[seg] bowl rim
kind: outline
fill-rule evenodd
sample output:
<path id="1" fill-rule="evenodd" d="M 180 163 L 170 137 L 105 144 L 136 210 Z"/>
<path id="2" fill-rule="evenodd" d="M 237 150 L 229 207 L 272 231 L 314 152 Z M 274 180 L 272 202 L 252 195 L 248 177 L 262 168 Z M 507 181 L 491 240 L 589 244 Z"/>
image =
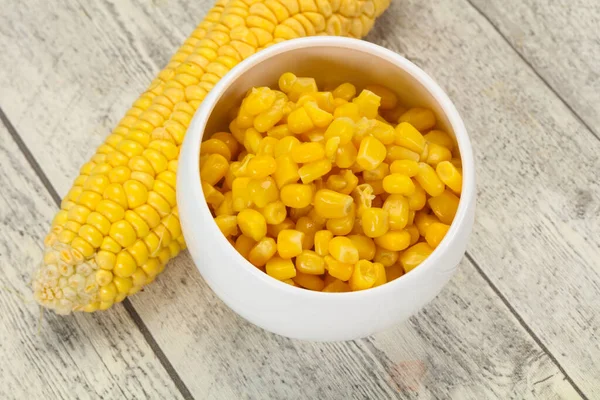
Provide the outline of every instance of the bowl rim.
<path id="1" fill-rule="evenodd" d="M 461 231 L 469 227 L 469 212 L 475 205 L 475 167 L 471 143 L 465 125 L 456 108 L 448 96 L 432 77 L 415 64 L 404 57 L 384 47 L 359 39 L 330 36 L 317 36 L 289 40 L 273 45 L 254 54 L 233 67 L 214 87 L 205 98 L 196 112 L 188 129 L 204 130 L 212 113 L 225 91 L 229 89 L 241 75 L 261 62 L 288 52 L 309 47 L 337 47 L 362 52 L 366 55 L 378 57 L 402 69 L 426 89 L 440 106 L 454 131 L 456 140 L 460 150 L 463 167 L 463 186 L 457 212 L 445 237 L 426 260 L 416 268 L 391 282 L 366 290 L 350 292 L 332 293 L 314 291 L 295 287 L 271 277 L 257 268 L 237 252 L 225 236 L 221 234 L 204 199 L 204 194 L 201 186 L 199 161 L 201 144 L 203 140 L 204 132 L 199 133 L 198 140 L 191 142 L 192 135 L 186 134 L 180 153 L 187 147 L 192 147 L 194 158 L 191 175 L 197 177 L 191 191 L 185 191 L 185 196 L 195 196 L 198 192 L 203 200 L 195 203 L 198 211 L 213 222 L 212 228 L 204 227 L 220 233 L 214 238 L 231 251 L 232 261 L 242 264 L 248 273 L 273 290 L 294 296 L 299 296 L 327 301 L 333 301 L 360 297 L 366 299 L 373 296 L 379 296 L 399 289 L 410 284 L 437 267 L 441 267 L 443 258 L 456 241 Z M 181 215 L 180 218 L 194 218 Z M 202 270 L 196 266 L 202 275 Z M 178 195 L 184 191 L 177 191 Z"/>

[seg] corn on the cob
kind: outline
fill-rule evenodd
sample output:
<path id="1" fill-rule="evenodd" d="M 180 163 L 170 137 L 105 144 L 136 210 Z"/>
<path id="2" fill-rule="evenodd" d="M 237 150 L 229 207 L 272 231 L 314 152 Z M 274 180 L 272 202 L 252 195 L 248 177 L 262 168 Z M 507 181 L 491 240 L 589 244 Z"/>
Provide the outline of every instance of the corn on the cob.
<path id="1" fill-rule="evenodd" d="M 83 166 L 72 188 L 64 199 L 45 240 L 44 258 L 35 275 L 33 286 L 35 298 L 42 305 L 60 314 L 67 314 L 73 311 L 93 311 L 106 309 L 150 283 L 185 246 L 179 223 L 175 194 L 175 181 L 179 148 L 194 112 L 211 89 L 232 67 L 257 51 L 285 40 L 304 36 L 327 35 L 362 37 L 369 31 L 375 20 L 389 5 L 388 0 L 219 0 L 214 7 L 126 114 L 88 163 Z M 267 269 L 276 267 L 267 263 Z"/>

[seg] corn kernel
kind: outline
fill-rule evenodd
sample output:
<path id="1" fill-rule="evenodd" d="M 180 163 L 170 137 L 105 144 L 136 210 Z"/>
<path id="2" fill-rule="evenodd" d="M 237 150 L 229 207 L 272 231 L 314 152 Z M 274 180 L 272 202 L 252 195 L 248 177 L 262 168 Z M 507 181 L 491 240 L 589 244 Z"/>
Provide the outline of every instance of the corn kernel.
<path id="1" fill-rule="evenodd" d="M 441 195 L 434 197 L 430 198 L 428 202 L 432 210 L 435 214 L 443 223 L 447 224 L 451 224 L 458 208 L 459 202 L 459 198 L 450 191 L 446 189 Z"/>
<path id="2" fill-rule="evenodd" d="M 283 155 L 287 155 L 291 153 L 292 149 L 299 145 L 300 145 L 300 141 L 296 137 L 292 136 L 287 136 L 281 139 L 280 139 L 276 146 L 275 145 L 274 156 L 277 158 Z"/>
<path id="3" fill-rule="evenodd" d="M 409 217 L 409 202 L 403 195 L 394 194 L 389 196 L 385 201 L 382 208 L 388 212 L 388 218 L 390 229 L 395 230 L 399 230 L 403 229 L 407 226 Z"/>
<path id="4" fill-rule="evenodd" d="M 235 248 L 238 252 L 242 256 L 247 259 L 250 251 L 254 246 L 256 243 L 256 241 L 249 237 L 244 235 L 239 235 L 235 242 Z"/>
<path id="5" fill-rule="evenodd" d="M 319 277 L 315 275 L 307 274 L 297 271 L 296 276 L 292 279 L 297 285 L 310 290 L 317 291 L 321 291 L 325 286 L 323 280 Z"/>
<path id="6" fill-rule="evenodd" d="M 397 173 L 393 173 L 385 177 L 382 182 L 384 191 L 391 194 L 399 194 L 407 196 L 414 194 L 415 190 L 415 186 L 413 182 L 410 177 Z"/>
<path id="7" fill-rule="evenodd" d="M 288 229 L 293 229 L 295 226 L 295 222 L 289 218 L 285 218 L 284 221 L 279 224 L 272 225 L 268 225 L 267 230 L 268 234 L 270 237 L 277 238 L 278 234 L 283 230 Z"/>
<path id="8" fill-rule="evenodd" d="M 252 194 L 248 188 L 250 182 L 250 178 L 244 177 L 235 178 L 232 184 L 232 202 L 234 211 L 239 212 L 251 206 L 252 202 Z"/>
<path id="9" fill-rule="evenodd" d="M 315 126 L 308 113 L 305 108 L 301 107 L 291 112 L 288 117 L 287 121 L 290 132 L 297 134 L 303 133 L 312 130 Z"/>
<path id="10" fill-rule="evenodd" d="M 428 142 L 437 144 L 446 148 L 452 151 L 454 148 L 454 141 L 450 135 L 443 131 L 439 130 L 432 130 L 423 136 Z"/>
<path id="11" fill-rule="evenodd" d="M 298 77 L 293 83 L 290 91 L 288 94 L 290 100 L 293 101 L 298 101 L 298 100 L 302 94 L 318 92 L 317 84 L 314 78 L 304 77 Z"/>
<path id="12" fill-rule="evenodd" d="M 257 153 L 261 142 L 263 138 L 262 134 L 253 128 L 248 128 L 244 135 L 244 139 L 243 143 L 244 147 L 248 153 L 255 154 Z"/>
<path id="13" fill-rule="evenodd" d="M 353 103 L 347 103 L 339 106 L 335 109 L 333 115 L 335 119 L 343 117 L 347 117 L 356 122 L 360 120 L 361 116 L 360 109 L 358 105 Z"/>
<path id="14" fill-rule="evenodd" d="M 205 199 L 208 204 L 214 207 L 218 207 L 224 200 L 224 195 L 218 191 L 215 187 L 204 181 L 202 181 L 201 184 Z"/>
<path id="15" fill-rule="evenodd" d="M 374 262 L 380 263 L 384 265 L 385 267 L 389 267 L 393 265 L 398 261 L 399 257 L 399 252 L 397 251 L 388 250 L 378 246 L 377 245 L 374 258 L 373 257 Z"/>
<path id="16" fill-rule="evenodd" d="M 322 159 L 317 161 L 316 161 L 305 164 L 298 169 L 298 173 L 303 183 L 309 183 L 325 175 L 330 172 L 332 168 L 332 162 L 326 159 Z"/>
<path id="17" fill-rule="evenodd" d="M 385 160 L 387 151 L 386 147 L 381 142 L 375 138 L 367 135 L 361 142 L 356 159 L 356 163 L 366 170 L 372 170 L 376 168 Z"/>
<path id="18" fill-rule="evenodd" d="M 349 234 L 353 229 L 356 217 L 355 208 L 354 202 L 351 206 L 350 212 L 347 216 L 340 218 L 328 219 L 326 223 L 326 228 L 330 231 L 335 235 L 343 236 Z"/>
<path id="19" fill-rule="evenodd" d="M 273 127 L 267 131 L 267 136 L 275 138 L 279 140 L 284 139 L 282 138 L 288 137 L 293 134 L 289 131 L 287 124 L 282 124 L 284 125 L 279 125 Z"/>
<path id="20" fill-rule="evenodd" d="M 362 214 L 361 218 L 361 222 L 364 233 L 367 237 L 374 238 L 380 236 L 384 234 L 388 231 L 389 227 L 389 217 L 388 212 L 380 208 L 366 208 Z"/>
<path id="21" fill-rule="evenodd" d="M 304 239 L 305 234 L 297 230 L 290 229 L 287 229 L 280 231 L 277 237 L 277 249 L 278 253 L 281 258 L 291 258 L 295 257 L 301 253 L 303 249 L 302 243 Z"/>
<path id="22" fill-rule="evenodd" d="M 324 134 L 324 138 L 328 140 L 335 137 L 339 137 L 339 144 L 344 145 L 350 142 L 354 134 L 355 128 L 355 124 L 353 120 L 349 118 L 345 117 L 335 118 L 327 128 Z"/>
<path id="23" fill-rule="evenodd" d="M 342 218 L 347 216 L 351 211 L 353 200 L 351 196 L 338 193 L 328 189 L 322 189 L 317 191 L 314 197 L 314 207 L 317 214 L 322 217 L 327 219 L 336 218 Z"/>
<path id="24" fill-rule="evenodd" d="M 268 261 L 276 254 L 277 250 L 277 245 L 274 239 L 268 237 L 264 237 L 255 244 L 249 252 L 247 258 L 253 265 L 257 267 L 261 267 L 265 266 Z"/>
<path id="25" fill-rule="evenodd" d="M 418 130 L 422 132 L 434 127 L 436 123 L 435 115 L 431 110 L 422 108 L 411 108 L 402 115 L 399 119 L 400 123 L 404 122 L 409 123 L 413 126 Z"/>
<path id="26" fill-rule="evenodd" d="M 361 260 L 356 263 L 352 275 L 348 282 L 351 290 L 355 291 L 368 289 L 372 287 L 375 283 L 377 276 L 377 272 L 375 267 L 373 263 L 367 260 Z"/>
<path id="27" fill-rule="evenodd" d="M 311 101 L 304 103 L 303 107 L 306 111 L 309 117 L 314 125 L 319 128 L 325 128 L 330 124 L 333 119 L 333 115 L 327 111 L 323 110 L 318 106 L 316 102 Z"/>
<path id="28" fill-rule="evenodd" d="M 420 238 L 420 234 L 418 228 L 414 225 L 410 225 L 405 228 L 405 229 L 411 236 L 410 244 L 411 246 L 418 242 Z"/>
<path id="29" fill-rule="evenodd" d="M 267 229 L 265 218 L 258 211 L 251 209 L 243 209 L 237 216 L 237 223 L 242 233 L 256 241 L 258 241 L 266 235 Z"/>
<path id="30" fill-rule="evenodd" d="M 376 247 L 374 241 L 370 238 L 366 236 L 362 235 L 351 235 L 347 237 L 352 241 L 353 245 L 358 249 L 359 259 L 363 260 L 371 260 L 375 257 Z"/>
<path id="31" fill-rule="evenodd" d="M 215 214 L 216 216 L 225 215 L 233 215 L 234 213 L 233 208 L 232 193 L 233 192 L 229 191 L 223 195 L 223 199 L 215 210 Z M 142 237 L 146 235 L 140 235 L 138 232 L 138 237 Z"/>
<path id="32" fill-rule="evenodd" d="M 325 263 L 324 259 L 315 252 L 310 250 L 303 250 L 301 254 L 296 257 L 296 261 L 295 263 L 297 271 L 305 274 L 318 275 L 322 275 L 325 271 Z"/>
<path id="33" fill-rule="evenodd" d="M 318 255 L 323 257 L 329 254 L 329 243 L 333 237 L 333 233 L 327 230 L 321 230 L 316 232 L 314 238 L 314 245 L 315 251 Z"/>
<path id="34" fill-rule="evenodd" d="M 375 270 L 375 282 L 372 287 L 376 287 L 384 284 L 387 283 L 386 269 L 383 264 L 379 263 L 373 263 Z"/>
<path id="35" fill-rule="evenodd" d="M 450 227 L 449 225 L 441 223 L 433 223 L 427 227 L 426 232 L 425 238 L 427 242 L 432 248 L 436 248 L 442 240 L 448 231 Z"/>
<path id="36" fill-rule="evenodd" d="M 389 173 L 389 165 L 386 163 L 382 163 L 375 168 L 371 170 L 366 170 L 362 172 L 362 176 L 365 182 L 375 181 L 384 179 Z"/>
<path id="37" fill-rule="evenodd" d="M 415 177 L 419 170 L 418 162 L 411 160 L 396 160 L 391 163 L 390 168 L 390 173 L 397 173 L 411 177 Z"/>
<path id="38" fill-rule="evenodd" d="M 352 142 L 346 143 L 348 144 L 338 146 L 338 148 L 335 160 L 335 164 L 340 168 L 349 168 L 354 164 L 357 159 L 358 152 L 357 152 L 356 148 Z"/>
<path id="39" fill-rule="evenodd" d="M 441 162 L 451 160 L 452 156 L 451 152 L 446 148 L 442 146 L 432 143 L 427 143 L 428 151 L 426 161 L 427 163 L 435 167 Z"/>
<path id="40" fill-rule="evenodd" d="M 238 231 L 237 228 L 237 217 L 233 215 L 222 215 L 215 217 L 215 221 L 217 225 L 225 237 L 228 237 L 233 235 L 237 235 Z"/>
<path id="41" fill-rule="evenodd" d="M 349 238 L 340 236 L 331 239 L 328 246 L 328 250 L 329 254 L 337 260 L 343 263 L 354 264 L 359 260 L 359 254 L 357 249 Z"/>
<path id="42" fill-rule="evenodd" d="M 355 86 L 350 83 L 343 83 L 333 90 L 333 97 L 336 98 L 340 98 L 346 101 L 351 101 L 354 97 L 356 94 L 356 90 Z"/>
<path id="43" fill-rule="evenodd" d="M 440 196 L 444 192 L 445 184 L 440 180 L 432 166 L 422 162 L 419 165 L 419 171 L 415 178 L 419 184 L 429 195 L 433 197 Z"/>
<path id="44" fill-rule="evenodd" d="M 239 149 L 239 146 L 237 141 L 233 136 L 231 133 L 225 132 L 217 132 L 210 137 L 213 139 L 217 139 L 221 141 L 227 145 L 230 151 L 231 157 L 235 157 L 238 153 Z"/>
<path id="45" fill-rule="evenodd" d="M 419 154 L 423 152 L 425 148 L 426 142 L 422 134 L 413 126 L 410 123 L 402 122 L 398 124 L 395 130 L 395 144 L 401 146 Z"/>
<path id="46" fill-rule="evenodd" d="M 348 281 L 352 275 L 354 268 L 354 264 L 343 263 L 337 260 L 331 256 L 327 255 L 324 258 L 326 264 L 326 268 L 329 274 L 334 277 L 343 281 Z"/>
<path id="47" fill-rule="evenodd" d="M 201 146 L 200 155 L 203 156 L 203 155 L 218 154 L 222 155 L 227 161 L 231 161 L 232 156 L 231 151 L 227 145 L 223 141 L 216 139 L 212 138 L 202 142 Z"/>
<path id="48" fill-rule="evenodd" d="M 276 158 L 276 171 L 272 174 L 278 187 L 281 188 L 288 184 L 297 182 L 300 177 L 298 165 L 293 161 L 291 155 L 282 155 Z"/>
<path id="49" fill-rule="evenodd" d="M 202 180 L 214 186 L 216 184 L 224 177 L 229 167 L 228 162 L 226 158 L 219 154 L 211 154 L 207 158 L 200 171 L 201 179 Z M 134 207 L 146 203 L 144 202 L 137 202 Z M 133 182 L 132 180 L 127 182 Z M 128 189 L 124 187 L 126 191 Z"/>
<path id="50" fill-rule="evenodd" d="M 260 210 L 265 219 L 268 224 L 274 225 L 282 223 L 285 219 L 287 215 L 287 211 L 285 205 L 280 201 L 275 201 L 268 204 Z"/>
<path id="51" fill-rule="evenodd" d="M 285 259 L 275 256 L 267 261 L 266 266 L 266 273 L 270 276 L 281 281 L 294 278 L 296 275 L 296 271 L 293 262 L 289 259 Z"/>
<path id="52" fill-rule="evenodd" d="M 335 280 L 325 286 L 325 288 L 321 291 L 324 292 L 335 293 L 350 292 L 351 290 L 348 284 L 336 278 Z"/>
<path id="53" fill-rule="evenodd" d="M 386 273 L 387 281 L 390 282 L 404 275 L 404 271 L 401 265 L 400 264 L 396 264 L 394 265 L 386 268 Z"/>
<path id="54" fill-rule="evenodd" d="M 323 144 L 314 142 L 308 143 L 302 143 L 298 145 L 291 149 L 290 154 L 295 163 L 308 163 L 320 160 L 325 157 L 325 150 Z"/>
<path id="55" fill-rule="evenodd" d="M 370 119 L 374 119 L 378 114 L 378 110 L 381 102 L 381 98 L 374 93 L 370 91 L 365 89 L 357 97 L 352 100 L 354 104 L 358 105 L 359 109 L 360 115 Z"/>
<path id="56" fill-rule="evenodd" d="M 397 160 L 410 160 L 415 162 L 419 162 L 420 158 L 420 154 L 410 150 L 404 147 L 400 146 L 393 145 L 388 147 L 387 150 L 386 160 L 389 164 Z"/>
<path id="57" fill-rule="evenodd" d="M 251 199 L 254 204 L 259 208 L 263 208 L 268 204 L 278 200 L 279 198 L 279 191 L 275 182 L 271 177 L 267 177 L 258 179 L 253 179 L 249 182 L 248 189 L 251 194 Z"/>
<path id="58" fill-rule="evenodd" d="M 428 228 L 431 224 L 440 222 L 438 218 L 434 215 L 426 214 L 428 213 L 424 211 L 420 211 L 415 214 L 414 224 L 418 229 L 421 236 L 425 236 Z"/>
<path id="59" fill-rule="evenodd" d="M 383 235 L 379 236 L 374 239 L 376 245 L 384 249 L 392 251 L 401 251 L 407 248 L 410 244 L 411 236 L 409 232 L 403 230 L 401 231 L 389 231 Z"/>
<path id="60" fill-rule="evenodd" d="M 317 231 L 323 227 L 318 225 L 314 221 L 304 215 L 297 220 L 296 224 L 295 229 L 305 234 L 302 242 L 302 246 L 305 250 L 313 248 L 314 244 L 314 236 Z"/>
<path id="61" fill-rule="evenodd" d="M 430 256 L 433 250 L 429 244 L 421 242 L 416 244 L 409 248 L 404 251 L 400 257 L 400 262 L 405 272 L 408 273 L 423 262 L 426 258 Z"/>
<path id="62" fill-rule="evenodd" d="M 377 120 L 372 121 L 373 126 L 370 130 L 370 134 L 376 138 L 385 145 L 390 145 L 394 143 L 396 134 L 394 128 L 390 125 L 384 122 Z"/>
<path id="63" fill-rule="evenodd" d="M 390 89 L 386 87 L 378 85 L 369 85 L 365 88 L 378 96 L 381 100 L 380 109 L 383 110 L 390 110 L 395 108 L 397 104 L 398 100 L 396 94 Z"/>
<path id="64" fill-rule="evenodd" d="M 283 187 L 280 192 L 280 198 L 283 203 L 288 207 L 299 208 L 303 208 L 309 206 L 311 202 L 313 195 L 313 190 L 310 185 L 298 184 L 292 183 L 294 184 L 289 184 Z"/>
<path id="65" fill-rule="evenodd" d="M 276 98 L 275 92 L 267 87 L 261 87 L 257 88 L 252 88 L 247 96 L 242 103 L 241 110 L 239 110 L 248 114 L 248 115 L 255 116 L 271 108 L 275 102 Z"/>
<path id="66" fill-rule="evenodd" d="M 455 166 L 451 162 L 447 161 L 443 161 L 438 164 L 436 168 L 436 172 L 441 181 L 453 191 L 458 194 L 460 194 L 462 189 L 462 178 L 461 174 Z"/>

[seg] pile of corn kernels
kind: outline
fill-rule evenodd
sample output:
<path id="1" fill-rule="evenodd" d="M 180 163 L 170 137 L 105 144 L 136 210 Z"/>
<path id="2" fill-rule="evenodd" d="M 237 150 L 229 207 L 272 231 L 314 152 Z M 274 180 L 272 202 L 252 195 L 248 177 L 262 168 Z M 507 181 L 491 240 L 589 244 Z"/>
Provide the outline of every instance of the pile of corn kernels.
<path id="1" fill-rule="evenodd" d="M 294 286 L 325 292 L 345 292 L 369 289 L 393 280 L 415 268 L 429 256 L 447 232 L 457 210 L 462 183 L 460 156 L 455 141 L 445 132 L 434 129 L 436 122 L 433 112 L 422 108 L 407 109 L 401 105 L 393 91 L 381 86 L 368 86 L 358 94 L 355 85 L 344 83 L 329 91 L 319 91 L 315 79 L 286 73 L 279 78 L 279 90 L 264 87 L 252 88 L 235 111 L 229 132 L 217 132 L 201 146 L 200 165 L 203 192 L 220 230 L 240 254 L 255 266 L 274 278 Z"/>

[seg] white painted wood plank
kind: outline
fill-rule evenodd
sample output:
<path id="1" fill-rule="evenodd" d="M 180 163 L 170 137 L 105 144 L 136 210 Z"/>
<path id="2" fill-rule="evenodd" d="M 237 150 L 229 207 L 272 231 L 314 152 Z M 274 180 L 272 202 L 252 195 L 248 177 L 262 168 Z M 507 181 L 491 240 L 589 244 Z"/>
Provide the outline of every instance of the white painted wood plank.
<path id="1" fill-rule="evenodd" d="M 471 134 L 476 156 L 479 198 L 476 223 L 469 250 L 472 256 L 585 394 L 591 398 L 600 398 L 600 343 L 597 339 L 600 328 L 600 244 L 596 238 L 600 235 L 600 183 L 597 178 L 600 167 L 600 143 L 504 41 L 489 23 L 463 0 L 439 1 L 415 1 L 394 2 L 389 13 L 385 14 L 370 39 L 404 53 L 433 75 L 448 92 L 461 113 Z"/>
<path id="2" fill-rule="evenodd" d="M 550 0 L 470 0 L 491 22 L 523 57 L 574 110 L 600 138 L 600 2 L 593 0 L 572 0 L 568 1 Z"/>
<path id="3" fill-rule="evenodd" d="M 392 396 L 430 398 L 479 398 L 482 393 L 502 398 L 542 393 L 551 398 L 577 398 L 553 363 L 527 335 L 467 262 L 458 276 L 438 299 L 410 323 L 364 341 L 340 344 L 316 344 L 293 342 L 264 332 L 242 321 L 222 305 L 204 284 L 187 256 L 183 254 L 147 291 L 132 298 L 132 302 L 190 390 L 199 398 L 227 398 L 232 396 L 279 397 L 297 396 L 326 398 Z M 144 54 L 145 35 L 153 35 L 135 26 L 116 26 L 110 20 L 137 21 L 134 25 L 149 26 L 155 17 L 147 11 L 151 5 L 140 4 L 138 10 L 126 2 L 112 5 L 112 13 L 104 11 L 106 4 L 97 2 L 84 10 L 95 22 L 94 27 L 87 26 L 74 34 L 60 30 L 60 18 L 71 20 L 75 12 L 67 6 L 53 11 L 59 19 L 45 25 L 28 24 L 28 35 L 9 36 L 0 61 L 21 56 L 21 48 L 34 48 L 38 61 L 25 59 L 26 67 L 12 70 L 8 78 L 0 77 L 0 101 L 60 194 L 65 194 L 78 168 L 143 87 L 154 66 L 135 60 L 126 66 L 115 66 L 115 60 L 95 55 L 105 53 L 126 59 L 128 54 Z M 397 386 L 411 386 L 406 370 L 419 370 L 421 363 L 410 360 L 422 360 L 428 371 L 417 393 L 404 389 L 397 393 Z M 44 60 L 56 57 L 58 47 L 70 60 L 59 68 L 47 68 Z M 167 60 L 175 45 L 153 45 L 155 57 Z M 395 6 L 384 23 L 388 30 L 402 10 Z M 58 160 L 52 156 L 66 141 L 69 157 Z M 11 10 L 24 22 L 32 18 L 16 4 Z M 106 38 L 129 36 L 137 39 L 119 43 L 119 48 Z M 27 74 L 35 67 L 44 73 L 43 81 Z M 38 36 L 45 36 L 54 46 L 39 46 Z M 65 93 L 61 102 L 55 102 L 56 93 Z M 176 25 L 180 16 L 173 14 L 171 25 Z M 418 40 L 423 33 L 416 31 L 411 37 Z M 524 349 L 531 349 L 527 359 L 522 356 Z M 418 7 L 408 1 L 403 7 Z M 93 84 L 99 90 L 86 90 Z M 87 51 L 90 42 L 94 51 Z"/>
<path id="4" fill-rule="evenodd" d="M 40 320 L 40 309 L 34 301 L 30 288 L 31 274 L 40 254 L 40 242 L 46 234 L 49 220 L 56 209 L 46 189 L 42 186 L 2 124 L 0 124 L 0 234 L 0 317 L 0 399 L 117 398 L 182 398 L 169 376 L 123 308 L 119 306 L 112 313 L 96 314 L 79 314 L 63 318 L 47 312 Z"/>

